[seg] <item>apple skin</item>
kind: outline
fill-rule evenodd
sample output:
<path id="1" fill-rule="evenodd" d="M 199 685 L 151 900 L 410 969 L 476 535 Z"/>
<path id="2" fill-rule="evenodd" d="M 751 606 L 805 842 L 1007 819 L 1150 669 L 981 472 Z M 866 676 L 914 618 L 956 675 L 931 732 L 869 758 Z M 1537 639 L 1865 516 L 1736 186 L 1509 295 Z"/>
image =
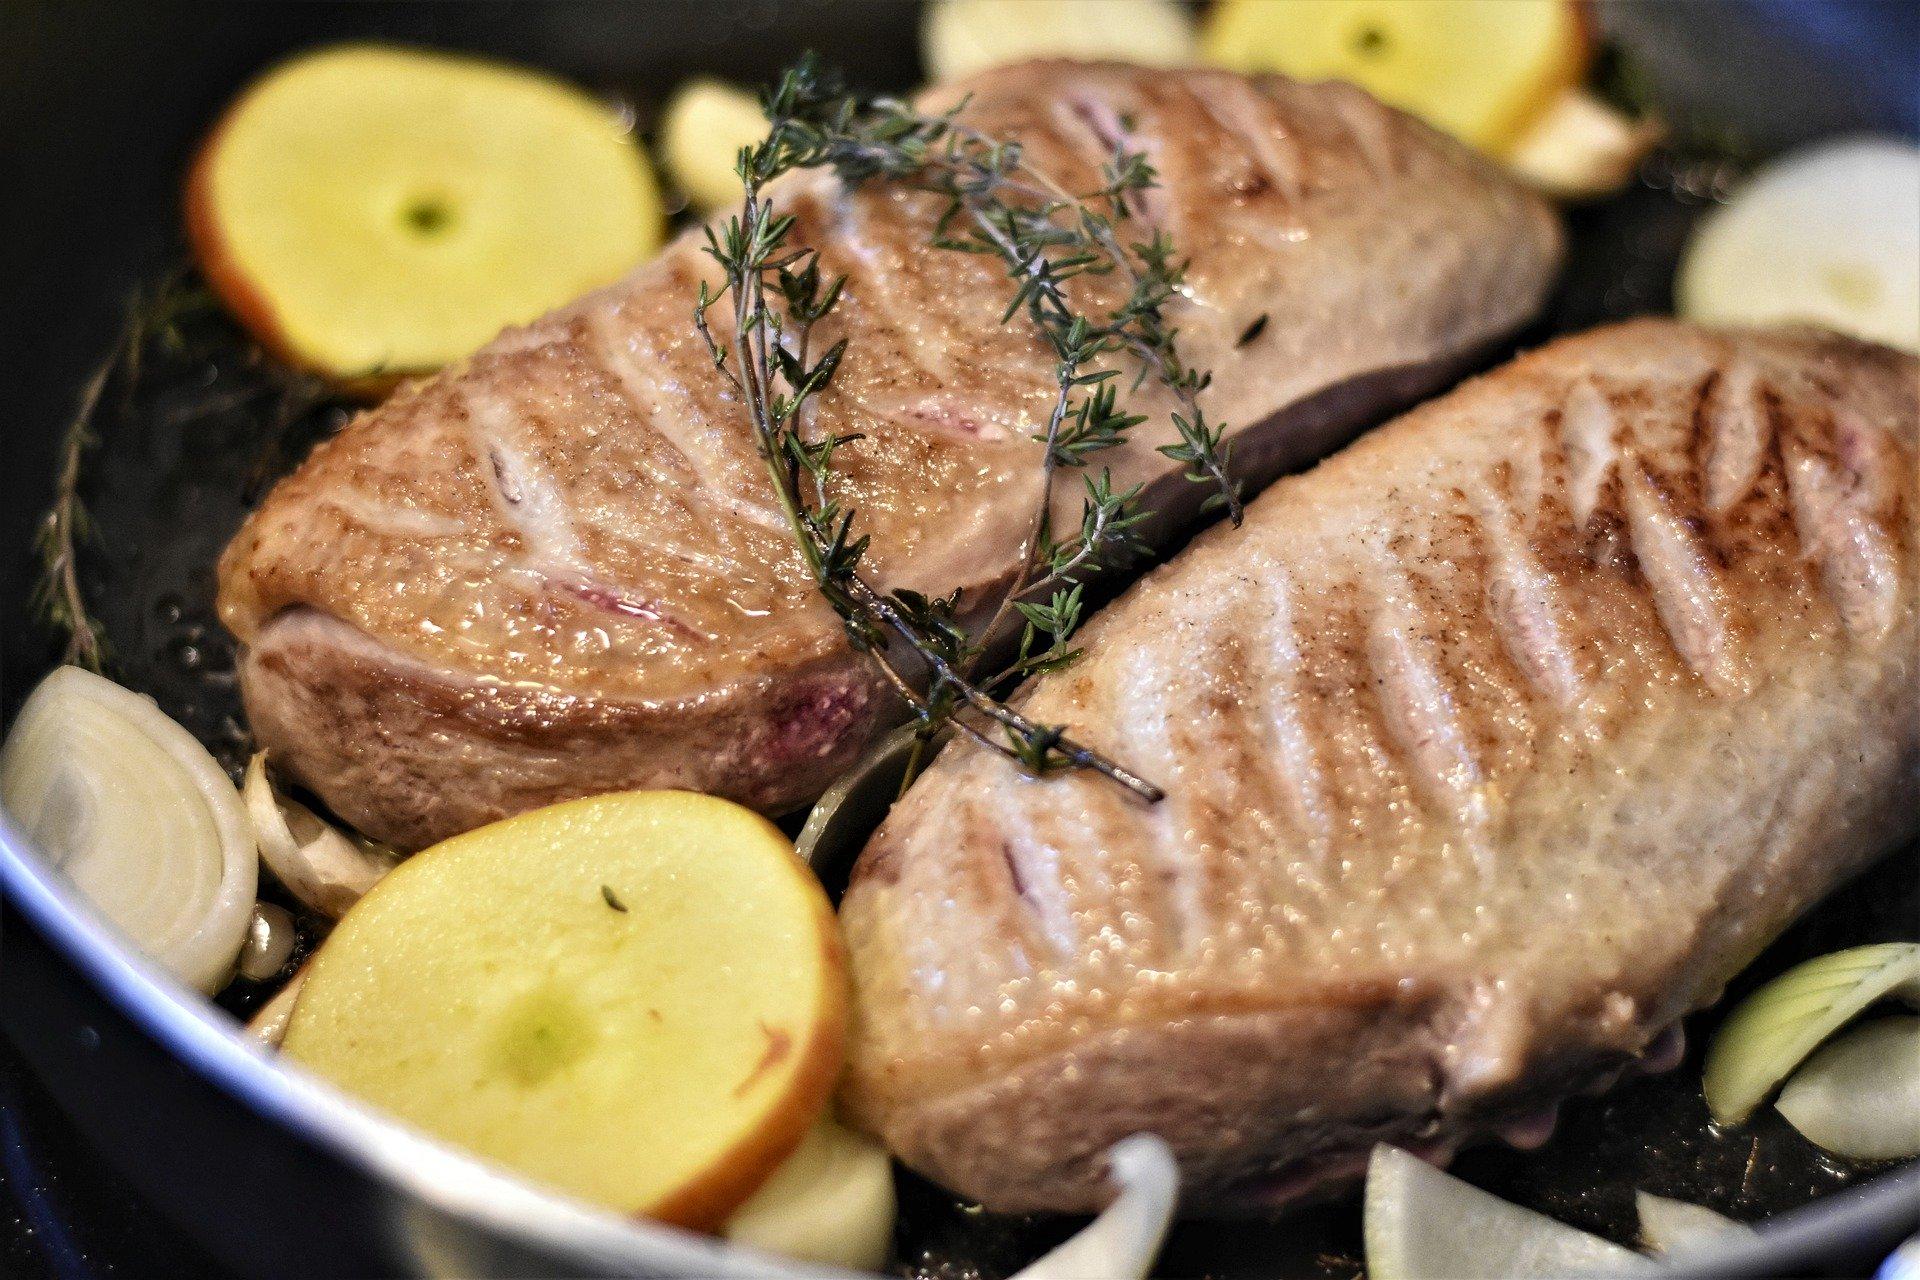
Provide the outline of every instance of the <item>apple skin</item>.
<path id="1" fill-rule="evenodd" d="M 285 365 L 320 378 L 345 396 L 368 403 L 380 400 L 409 380 L 428 376 L 464 357 L 496 332 L 525 322 L 615 278 L 652 255 L 661 244 L 666 222 L 657 181 L 645 152 L 626 134 L 624 146 L 580 155 L 578 118 L 559 119 L 555 104 L 592 102 L 586 93 L 547 74 L 494 59 L 372 42 L 337 45 L 296 54 L 256 78 L 226 106 L 194 154 L 183 183 L 183 222 L 193 256 L 209 286 L 265 352 Z M 555 152 L 588 167 L 571 169 L 596 196 L 574 206 L 633 227 L 631 238 L 581 233 L 579 222 L 553 224 L 553 211 L 518 226 L 520 245 L 543 242 L 585 246 L 570 264 L 543 264 L 554 273 L 531 299 L 511 270 L 490 271 L 488 261 L 471 262 L 463 278 L 502 280 L 499 297 L 485 297 L 466 314 L 483 317 L 502 304 L 494 325 L 439 348 L 431 359 L 396 359 L 391 366 L 372 369 L 373 360 L 346 369 L 324 354 L 325 341 L 299 341 L 289 317 L 305 309 L 283 291 L 276 305 L 271 265 L 247 269 L 240 231 L 223 218 L 215 173 L 236 130 L 248 125 L 250 108 L 284 100 L 286 77 L 310 74 L 314 64 L 353 59 L 385 59 L 386 66 L 359 67 L 359 75 L 387 76 L 427 93 L 458 77 L 472 77 L 467 96 L 486 98 L 491 122 L 553 140 Z M 540 178 L 483 166 L 477 172 L 498 187 L 538 190 L 553 185 L 551 169 Z M 525 86 L 494 99 L 491 81 L 508 77 L 545 86 L 540 106 L 527 108 Z M 325 265 L 331 253 L 306 256 Z M 433 286 L 422 282 L 422 297 L 433 294 Z M 226 168 L 229 185 L 236 170 Z"/>
<path id="2" fill-rule="evenodd" d="M 408 378 L 431 374 L 434 370 L 426 369 L 344 379 L 306 356 L 288 341 L 285 331 L 267 298 L 239 266 L 220 231 L 211 196 L 211 169 L 221 137 L 237 117 L 242 97 L 225 112 L 196 152 L 183 187 L 184 223 L 192 255 L 210 287 L 265 352 L 282 363 L 326 381 L 345 396 L 367 404 L 379 403 Z"/>
<path id="3" fill-rule="evenodd" d="M 438 856 L 485 840 L 503 841 L 502 830 L 588 812 L 596 806 L 653 802 L 693 812 L 679 830 L 698 830 L 702 810 L 731 825 L 730 839 L 763 841 L 786 851 L 784 857 L 769 861 L 773 875 L 791 876 L 807 904 L 804 915 L 782 916 L 782 928 L 801 933 L 815 951 L 795 950 L 788 967 L 820 975 L 810 1004 L 782 1010 L 778 1019 L 790 1032 L 774 1032 L 762 1021 L 759 1029 L 768 1037 L 766 1054 L 758 1064 L 738 1058 L 744 1075 L 735 1097 L 766 1070 L 785 1069 L 780 1094 L 760 1102 L 739 1135 L 706 1157 L 701 1168 L 642 1203 L 619 1206 L 633 1216 L 712 1234 L 778 1170 L 826 1113 L 843 1067 L 851 1004 L 845 952 L 833 906 L 779 829 L 761 815 L 716 798 L 684 792 L 639 792 L 590 797 L 533 811 L 452 839 L 403 862 L 357 903 L 301 972 L 306 983 L 295 1000 L 284 1047 L 289 1057 L 353 1093 L 353 1083 L 336 1078 L 301 1041 L 302 1035 L 339 1037 L 339 1016 L 314 1016 L 321 1028 L 302 1026 L 333 962 L 348 974 L 381 958 L 364 936 L 343 951 L 329 951 L 342 937 L 352 937 L 357 921 L 399 892 Z M 416 1113 L 409 1121 L 433 1133 L 435 1128 Z M 489 1157 L 511 1169 L 512 1163 L 495 1154 Z M 431 894 L 415 898 L 416 902 L 433 902 Z M 460 1146 L 458 1138 L 442 1136 L 451 1145 Z"/>
<path id="4" fill-rule="evenodd" d="M 717 1234 L 729 1216 L 764 1184 L 793 1153 L 830 1104 L 844 1066 L 850 1007 L 846 957 L 836 917 L 828 904 L 821 930 L 823 963 L 841 979 L 829 987 L 830 996 L 817 1015 L 821 1033 L 814 1038 L 802 1068 L 795 1073 L 786 1099 L 778 1110 L 782 1120 L 748 1134 L 726 1152 L 709 1172 L 637 1216 L 670 1223 L 708 1234 Z"/>

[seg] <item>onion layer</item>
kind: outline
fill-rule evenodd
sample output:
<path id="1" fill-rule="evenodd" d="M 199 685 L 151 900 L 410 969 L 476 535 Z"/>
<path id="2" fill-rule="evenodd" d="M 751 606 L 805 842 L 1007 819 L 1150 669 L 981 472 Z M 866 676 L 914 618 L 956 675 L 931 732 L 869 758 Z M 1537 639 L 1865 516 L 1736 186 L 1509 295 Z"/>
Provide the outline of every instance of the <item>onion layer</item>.
<path id="1" fill-rule="evenodd" d="M 1703 1065 L 1703 1091 L 1714 1120 L 1731 1124 L 1745 1120 L 1779 1083 L 1828 1037 L 1878 1000 L 1894 995 L 1920 1003 L 1920 943 L 1889 943 L 1847 949 L 1803 962 L 1755 991 L 1722 1024 Z"/>
<path id="2" fill-rule="evenodd" d="M 26 834 L 93 906 L 146 954 L 204 993 L 217 991 L 230 976 L 251 916 L 258 877 L 254 838 L 234 786 L 202 745 L 147 698 L 75 666 L 53 671 L 26 701 L 0 755 L 0 798 Z"/>
<path id="3" fill-rule="evenodd" d="M 1784 1087 L 1775 1106 L 1798 1132 L 1821 1148 L 1849 1158 L 1883 1160 L 1920 1156 L 1920 1016 L 1898 1015 L 1866 1023 L 1821 1049 Z"/>
<path id="4" fill-rule="evenodd" d="M 265 753 L 259 753 L 249 763 L 244 785 L 245 808 L 257 835 L 260 857 L 274 875 L 303 905 L 330 919 L 338 919 L 398 862 L 398 855 L 373 844 L 358 844 L 297 802 L 278 795 L 267 776 Z"/>
<path id="5" fill-rule="evenodd" d="M 1483 1191 L 1403 1150 L 1376 1145 L 1369 1165 L 1364 1202 L 1364 1234 L 1367 1274 L 1374 1280 L 1431 1280 L 1467 1276 L 1496 1280 L 1592 1273 L 1619 1274 L 1649 1270 L 1651 1262 L 1634 1252 Z"/>
<path id="6" fill-rule="evenodd" d="M 1752 1228 L 1701 1205 L 1639 1191 L 1635 1195 L 1642 1240 L 1650 1250 L 1663 1254 L 1697 1246 L 1718 1237 L 1730 1234 L 1752 1236 Z"/>
<path id="7" fill-rule="evenodd" d="M 896 1205 L 891 1159 L 884 1146 L 843 1126 L 830 1115 L 821 1118 L 798 1147 L 761 1188 L 732 1214 L 720 1233 L 729 1239 L 794 1259 L 866 1272 L 877 1270 L 885 1263 L 894 1232 Z"/>
<path id="8" fill-rule="evenodd" d="M 1082 1280 L 1086 1277 L 1100 1277 L 1104 1280 L 1140 1280 L 1149 1274 L 1173 1214 L 1178 1192 L 1178 1165 L 1164 1140 L 1149 1134 L 1139 1134 L 1115 1144 L 1109 1154 L 1110 1179 L 1119 1187 L 1119 1195 L 1090 1225 L 1018 1273 L 1012 1280 Z"/>

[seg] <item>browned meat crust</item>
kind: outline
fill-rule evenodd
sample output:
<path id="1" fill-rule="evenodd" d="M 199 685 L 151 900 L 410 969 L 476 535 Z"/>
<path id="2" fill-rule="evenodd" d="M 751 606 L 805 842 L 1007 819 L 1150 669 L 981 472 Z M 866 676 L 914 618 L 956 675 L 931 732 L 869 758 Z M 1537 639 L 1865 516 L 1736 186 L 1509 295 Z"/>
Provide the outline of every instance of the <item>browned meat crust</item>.
<path id="1" fill-rule="evenodd" d="M 1080 665 L 1030 686 L 1028 706 L 1168 788 L 1154 809 L 1086 775 L 1038 783 L 976 749 L 950 748 L 895 810 L 864 855 L 842 909 L 858 988 L 850 1107 L 913 1166 L 997 1210 L 1090 1210 L 1101 1200 L 1104 1150 L 1142 1128 L 1166 1136 L 1184 1161 L 1189 1210 L 1213 1211 L 1297 1169 L 1348 1169 L 1377 1137 L 1448 1150 L 1645 1050 L 1663 1029 L 1704 1003 L 1788 922 L 1875 855 L 1920 828 L 1920 436 L 1913 357 L 1812 331 L 1720 332 L 1646 320 L 1556 342 L 1402 418 L 1254 503 L 1241 530 L 1216 529 L 1093 620 Z"/>
<path id="2" fill-rule="evenodd" d="M 888 705 L 808 585 L 770 500 L 750 436 L 690 325 L 696 280 L 713 269 L 690 236 L 625 281 L 495 342 L 459 368 L 407 389 L 350 425 L 274 491 L 230 546 L 221 567 L 221 617 L 247 647 L 240 674 L 255 730 L 276 761 L 367 832 L 411 847 L 560 796 L 631 785 L 697 786 L 777 811 L 809 800 L 872 734 Z M 998 70 L 939 94 L 971 92 L 970 121 L 1022 141 L 1035 161 L 1071 188 L 1094 186 L 1117 129 L 1148 154 L 1164 180 L 1140 213 L 1191 255 L 1192 300 L 1177 308 L 1186 358 L 1216 373 L 1209 414 L 1240 428 L 1237 457 L 1254 482 L 1319 455 L 1387 408 L 1429 391 L 1534 311 L 1559 259 L 1558 227 L 1541 203 L 1461 147 L 1345 86 L 1057 63 Z M 842 451 L 846 492 L 873 538 L 871 565 L 886 584 L 986 598 L 1011 572 L 1039 490 L 1034 433 L 1050 391 L 1051 359 L 1025 326 L 998 324 L 1007 284 L 993 263 L 926 247 L 935 210 L 925 198 L 878 186 L 852 193 L 810 174 L 784 183 L 781 200 L 800 219 L 794 235 L 850 281 L 832 324 L 853 343 L 838 380 L 818 405 L 823 425 L 867 436 Z M 1111 462 L 1117 483 L 1147 482 L 1164 537 L 1199 496 L 1154 449 L 1173 438 L 1164 397 L 1149 388 L 1133 402 L 1154 417 Z M 1059 501 L 1075 520 L 1080 496 L 1067 484 Z"/>

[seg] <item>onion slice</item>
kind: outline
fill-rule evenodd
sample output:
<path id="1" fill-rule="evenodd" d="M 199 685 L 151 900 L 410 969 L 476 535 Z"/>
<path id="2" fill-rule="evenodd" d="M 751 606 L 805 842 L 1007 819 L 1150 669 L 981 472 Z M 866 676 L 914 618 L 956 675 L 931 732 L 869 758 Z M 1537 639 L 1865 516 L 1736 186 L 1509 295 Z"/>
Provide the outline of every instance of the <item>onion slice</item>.
<path id="1" fill-rule="evenodd" d="M 1647 1270 L 1653 1264 L 1635 1252 L 1492 1195 L 1398 1148 L 1376 1145 L 1369 1164 L 1364 1201 L 1364 1236 L 1367 1274 L 1373 1280 L 1431 1280 L 1467 1276 L 1498 1280 L 1594 1273 L 1617 1274 Z"/>
<path id="2" fill-rule="evenodd" d="M 1714 324 L 1766 324 L 1801 320 L 1911 350 L 1920 345 L 1920 149 L 1902 138 L 1858 137 L 1820 143 L 1788 153 L 1762 167 L 1722 206 L 1705 216 L 1684 255 L 1676 284 L 1677 306 L 1682 317 Z"/>
<path id="3" fill-rule="evenodd" d="M 1704 1098 L 1715 1121 L 1725 1124 L 1742 1122 L 1822 1042 L 1877 1001 L 1892 996 L 1920 1004 L 1920 943 L 1888 943 L 1852 948 L 1808 960 L 1754 991 L 1722 1024 L 1705 1060 L 1703 1075 Z"/>
<path id="4" fill-rule="evenodd" d="M 231 781 L 202 745 L 149 699 L 81 668 L 55 669 L 29 697 L 0 752 L 0 798 L 24 832 L 94 907 L 144 952 L 187 983 L 212 994 L 228 981 L 251 918 L 258 876 L 254 836 Z"/>
<path id="5" fill-rule="evenodd" d="M 243 785 L 246 808 L 257 836 L 261 859 L 290 893 L 310 909 L 330 919 L 338 919 L 396 864 L 400 856 L 378 845 L 355 842 L 297 802 L 278 795 L 267 776 L 265 753 L 258 753 L 250 762 Z"/>
<path id="6" fill-rule="evenodd" d="M 891 1155 L 875 1140 L 842 1126 L 832 1115 L 823 1116 L 768 1181 L 731 1215 L 720 1232 L 725 1238 L 789 1258 L 863 1272 L 877 1271 L 887 1261 L 897 1214 Z"/>
<path id="7" fill-rule="evenodd" d="M 303 965 L 274 996 L 259 1007 L 246 1025 L 246 1033 L 271 1049 L 278 1050 L 282 1045 L 297 999 L 310 973 L 309 966 Z"/>
<path id="8" fill-rule="evenodd" d="M 1775 1106 L 1802 1135 L 1825 1150 L 1854 1159 L 1887 1160 L 1920 1156 L 1920 1016 L 1898 1015 L 1863 1024 L 1820 1050 L 1785 1084 Z"/>
<path id="9" fill-rule="evenodd" d="M 1636 1204 L 1642 1240 L 1649 1249 L 1663 1254 L 1696 1247 L 1717 1237 L 1732 1235 L 1753 1236 L 1752 1228 L 1702 1205 L 1636 1191 Z"/>
<path id="10" fill-rule="evenodd" d="M 1109 1152 L 1109 1176 L 1119 1189 L 1118 1197 L 1087 1227 L 1015 1275 L 1014 1280 L 1085 1280 L 1088 1276 L 1110 1280 L 1141 1280 L 1149 1274 L 1169 1225 L 1177 1201 L 1179 1169 L 1169 1146 L 1157 1136 L 1140 1133 L 1115 1144 Z"/>

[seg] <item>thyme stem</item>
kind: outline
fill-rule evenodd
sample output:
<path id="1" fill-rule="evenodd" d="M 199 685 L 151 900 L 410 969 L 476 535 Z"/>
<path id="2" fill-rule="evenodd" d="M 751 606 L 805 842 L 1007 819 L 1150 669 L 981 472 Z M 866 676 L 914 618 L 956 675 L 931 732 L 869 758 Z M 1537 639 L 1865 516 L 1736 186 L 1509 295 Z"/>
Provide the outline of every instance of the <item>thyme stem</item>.
<path id="1" fill-rule="evenodd" d="M 992 691 L 1025 676 L 1062 667 L 1079 657 L 1069 642 L 1081 619 L 1084 580 L 1118 551 L 1133 551 L 1138 488 L 1115 493 L 1109 471 L 1086 475 L 1080 527 L 1057 538 L 1052 515 L 1059 473 L 1121 443 L 1142 419 L 1119 406 L 1112 357 L 1126 356 L 1138 365 L 1135 387 L 1150 375 L 1172 391 L 1179 443 L 1159 450 L 1186 465 L 1187 478 L 1216 488 L 1201 508 L 1223 507 L 1237 524 L 1242 511 L 1220 427 L 1207 424 L 1198 400 L 1209 378 L 1184 366 L 1164 310 L 1181 286 L 1184 269 L 1163 234 L 1126 247 L 1114 228 L 1133 217 L 1131 197 L 1157 181 L 1147 160 L 1117 144 L 1099 191 L 1076 197 L 1025 161 L 1020 147 L 957 124 L 958 111 L 925 115 L 894 99 L 858 99 L 809 55 L 763 99 L 771 132 L 738 156 L 744 195 L 739 214 L 708 228 L 707 251 L 723 269 L 719 290 L 700 285 L 694 322 L 719 372 L 740 397 L 778 502 L 805 566 L 857 651 L 866 652 L 921 725 L 913 761 L 949 725 L 1036 773 L 1093 769 L 1150 802 L 1162 797 L 1159 787 L 1067 735 L 1063 726 L 1038 724 L 1000 701 Z M 948 201 L 931 234 L 934 248 L 996 257 L 1014 286 L 1002 322 L 1024 314 L 1053 353 L 1056 390 L 1043 427 L 1032 438 L 1042 446 L 1040 497 L 1022 540 L 1018 569 L 982 629 L 972 635 L 958 623 L 958 595 L 933 599 L 905 589 L 882 591 L 860 572 L 867 541 L 830 485 L 833 451 L 857 437 L 807 429 L 804 408 L 832 380 L 848 344 L 844 338 L 814 359 L 811 327 L 834 308 L 845 280 L 822 281 L 817 252 L 787 245 L 794 219 L 774 212 L 762 188 L 784 172 L 823 166 L 851 185 L 879 177 Z M 1072 279 L 1119 272 L 1125 299 L 1100 316 L 1083 314 L 1068 293 Z M 983 677 L 978 670 L 1016 614 L 1023 620 L 1016 656 L 1002 671 Z M 715 335 L 707 314 L 724 297 L 734 308 L 728 344 Z M 913 653 L 924 689 L 894 659 L 895 644 Z"/>

